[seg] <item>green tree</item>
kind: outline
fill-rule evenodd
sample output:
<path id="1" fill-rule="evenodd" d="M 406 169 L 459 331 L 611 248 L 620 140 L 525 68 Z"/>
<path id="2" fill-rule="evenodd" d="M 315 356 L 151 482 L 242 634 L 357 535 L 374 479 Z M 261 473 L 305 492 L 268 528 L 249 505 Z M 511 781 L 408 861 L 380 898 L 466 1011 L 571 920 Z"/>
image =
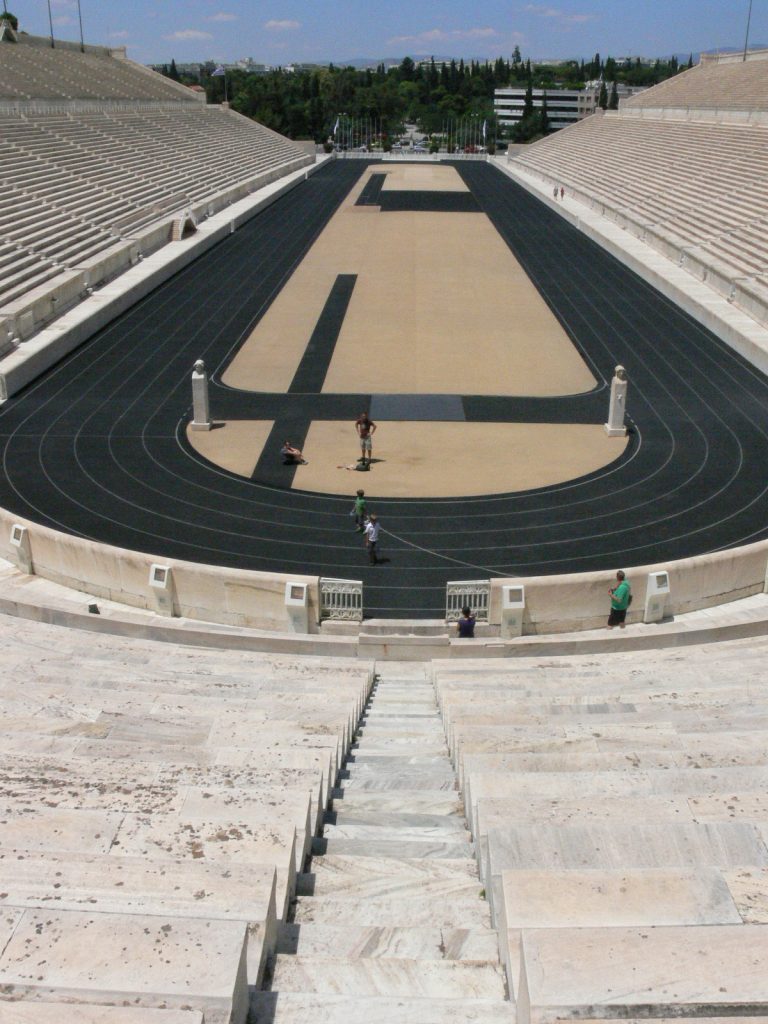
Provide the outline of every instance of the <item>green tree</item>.
<path id="1" fill-rule="evenodd" d="M 599 107 L 604 110 L 608 107 L 608 96 L 605 81 L 601 81 L 599 93 L 598 104 Z"/>
<path id="2" fill-rule="evenodd" d="M 532 80 L 529 80 L 526 90 L 522 114 L 522 119 L 524 120 L 532 115 L 534 111 L 533 96 L 533 91 Z"/>
<path id="3" fill-rule="evenodd" d="M 178 71 L 175 63 L 175 59 L 172 58 L 168 74 L 168 77 L 177 82 L 181 82 L 181 78 Z"/>
<path id="4" fill-rule="evenodd" d="M 18 18 L 13 14 L 9 11 L 6 11 L 0 14 L 0 18 L 7 20 L 10 24 L 14 31 L 18 31 Z"/>
<path id="5" fill-rule="evenodd" d="M 550 123 L 547 104 L 547 96 L 545 92 L 542 98 L 542 105 L 539 112 L 539 122 L 541 135 L 546 135 L 550 129 Z"/>
<path id="6" fill-rule="evenodd" d="M 618 110 L 619 102 L 618 97 L 617 84 L 615 80 L 612 83 L 611 93 L 608 104 L 608 109 L 613 110 Z"/>

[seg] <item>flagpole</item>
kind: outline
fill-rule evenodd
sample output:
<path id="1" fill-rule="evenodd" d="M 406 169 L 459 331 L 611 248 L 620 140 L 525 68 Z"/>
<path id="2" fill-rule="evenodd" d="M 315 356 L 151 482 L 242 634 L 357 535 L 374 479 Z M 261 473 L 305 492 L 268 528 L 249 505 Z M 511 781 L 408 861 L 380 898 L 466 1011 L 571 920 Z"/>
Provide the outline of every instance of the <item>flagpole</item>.
<path id="1" fill-rule="evenodd" d="M 48 0 L 47 7 L 48 5 L 49 22 L 50 30 L 51 48 L 55 48 L 55 44 L 53 30 L 53 23 L 52 18 L 51 5 L 50 0 Z"/>
<path id="2" fill-rule="evenodd" d="M 80 0 L 78 0 L 78 12 L 80 35 L 80 49 L 84 54 L 84 43 L 83 30 L 81 10 L 81 5 Z"/>
<path id="3" fill-rule="evenodd" d="M 749 0 L 748 16 L 747 21 L 745 40 L 743 57 L 743 61 L 746 62 L 747 57 L 748 43 L 750 27 L 752 8 L 752 0 Z"/>

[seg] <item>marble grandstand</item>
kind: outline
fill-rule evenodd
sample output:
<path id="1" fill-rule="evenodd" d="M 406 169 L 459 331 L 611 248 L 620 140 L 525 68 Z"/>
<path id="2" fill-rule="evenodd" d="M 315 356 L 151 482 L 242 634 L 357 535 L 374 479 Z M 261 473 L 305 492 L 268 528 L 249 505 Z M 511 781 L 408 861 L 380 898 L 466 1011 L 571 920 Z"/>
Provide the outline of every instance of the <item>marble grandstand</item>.
<path id="1" fill-rule="evenodd" d="M 514 154 L 511 164 L 563 185 L 571 196 L 659 251 L 765 326 L 768 322 L 768 240 L 765 229 L 768 212 L 768 50 L 750 52 L 746 61 L 734 53 L 704 58 L 699 65 L 643 93 L 620 102 L 619 111 L 598 114 Z"/>
<path id="2" fill-rule="evenodd" d="M 31 336 L 94 290 L 229 204 L 312 161 L 299 146 L 224 107 L 206 106 L 198 94 L 126 59 L 123 52 L 58 42 L 52 49 L 48 40 L 5 31 L 0 37 L 0 182 L 3 188 L 3 207 L 0 216 L 0 354 Z"/>
<path id="3" fill-rule="evenodd" d="M 1 564 L 0 903 L 0 1023 L 8 1024 L 417 1024 L 706 1019 L 712 1024 L 754 1024 L 767 1018 L 768 830 L 764 636 L 702 645 L 650 626 L 639 657 L 629 638 L 562 637 L 559 649 L 520 645 L 509 662 L 475 659 L 471 640 L 458 661 L 387 662 L 385 636 L 371 658 L 267 653 L 252 648 L 290 640 L 225 627 L 171 627 L 149 612 L 119 610 L 100 598 L 101 615 L 85 613 L 88 598 Z M 295 147 L 104 51 L 57 47 L 1 40 L 0 164 L 15 216 L 1 222 L 8 267 L 23 248 L 41 274 L 0 311 L 15 322 L 28 292 L 53 294 L 70 273 L 90 281 L 91 261 L 169 233 L 180 208 L 197 214 L 305 160 Z M 655 115 L 647 105 L 641 113 L 600 117 L 537 146 L 519 163 L 622 222 L 597 189 L 631 207 L 644 187 L 639 153 L 655 167 L 658 230 L 701 248 L 753 223 L 747 201 L 684 202 L 684 190 L 661 191 L 665 159 L 680 150 L 694 190 L 703 178 L 689 168 L 713 139 L 728 147 L 764 125 Z M 594 133 L 619 148 L 622 171 L 582 171 Z M 763 156 L 761 135 L 739 157 L 743 175 Z M 699 89 L 691 71 L 666 87 Z M 77 73 L 84 55 L 96 63 L 87 76 Z M 250 177 L 226 178 L 235 161 Z M 258 163 L 267 149 L 276 163 Z"/>

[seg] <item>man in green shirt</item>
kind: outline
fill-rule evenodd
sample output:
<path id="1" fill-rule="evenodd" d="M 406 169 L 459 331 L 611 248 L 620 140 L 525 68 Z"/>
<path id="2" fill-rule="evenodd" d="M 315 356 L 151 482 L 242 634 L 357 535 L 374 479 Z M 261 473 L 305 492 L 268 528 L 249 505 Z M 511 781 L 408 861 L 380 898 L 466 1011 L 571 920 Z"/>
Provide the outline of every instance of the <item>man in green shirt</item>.
<path id="1" fill-rule="evenodd" d="M 617 585 L 608 590 L 611 597 L 611 608 L 607 626 L 610 630 L 617 625 L 621 628 L 625 627 L 626 614 L 631 600 L 631 588 L 629 583 L 625 578 L 624 570 L 619 570 L 616 575 Z"/>

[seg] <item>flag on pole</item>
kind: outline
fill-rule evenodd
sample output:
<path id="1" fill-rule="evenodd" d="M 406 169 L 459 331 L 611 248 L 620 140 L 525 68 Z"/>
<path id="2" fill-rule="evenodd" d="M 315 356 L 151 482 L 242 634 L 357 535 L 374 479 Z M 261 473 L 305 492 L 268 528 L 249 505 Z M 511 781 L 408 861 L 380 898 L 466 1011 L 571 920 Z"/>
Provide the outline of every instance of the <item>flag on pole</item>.
<path id="1" fill-rule="evenodd" d="M 340 123 L 340 121 L 338 115 L 333 129 L 333 133 L 334 139 L 338 131 Z"/>
<path id="2" fill-rule="evenodd" d="M 225 70 L 223 65 L 218 65 L 215 69 L 211 74 L 212 77 L 221 76 L 225 76 Z"/>
<path id="3" fill-rule="evenodd" d="M 487 136 L 487 120 L 483 122 L 482 130 L 483 140 L 485 143 Z"/>

